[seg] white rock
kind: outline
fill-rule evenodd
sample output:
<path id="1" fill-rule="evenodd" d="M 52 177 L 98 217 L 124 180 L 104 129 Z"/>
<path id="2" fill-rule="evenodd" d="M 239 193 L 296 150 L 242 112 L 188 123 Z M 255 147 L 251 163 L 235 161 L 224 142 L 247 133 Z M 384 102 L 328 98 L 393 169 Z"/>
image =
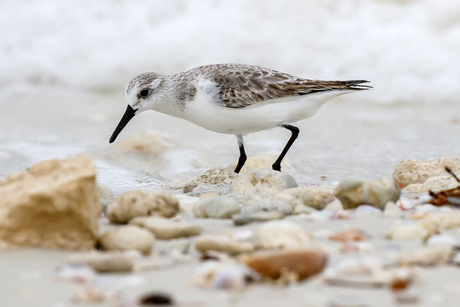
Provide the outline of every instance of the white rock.
<path id="1" fill-rule="evenodd" d="M 405 193 L 409 193 L 420 194 L 423 184 L 419 183 L 415 184 L 410 184 L 405 187 L 402 192 Z"/>
<path id="2" fill-rule="evenodd" d="M 324 209 L 327 210 L 334 212 L 336 212 L 336 213 L 341 211 L 344 210 L 343 206 L 339 199 L 338 198 L 334 198 L 334 200 L 330 203 L 326 205 Z"/>
<path id="3" fill-rule="evenodd" d="M 199 196 L 204 194 L 215 193 L 222 195 L 228 194 L 230 191 L 230 186 L 237 178 L 237 174 L 229 171 L 223 168 L 213 168 L 215 169 L 208 170 L 201 176 L 189 183 L 184 186 L 183 192 L 195 196 Z"/>
<path id="4" fill-rule="evenodd" d="M 336 190 L 336 196 L 341 202 L 344 209 L 352 209 L 364 204 L 371 205 L 382 210 L 388 201 L 396 202 L 399 198 L 401 193 L 401 189 L 392 177 L 384 177 L 372 181 L 368 181 L 361 179 L 353 178 L 349 178 L 342 180 Z"/>
<path id="5" fill-rule="evenodd" d="M 437 176 L 427 179 L 423 184 L 421 190 L 422 193 L 431 191 L 435 192 L 439 192 L 442 190 L 451 189 L 455 188 L 459 186 L 459 184 L 456 179 L 451 176 L 449 177 Z"/>
<path id="6" fill-rule="evenodd" d="M 206 198 L 197 202 L 193 206 L 193 213 L 196 218 L 222 218 L 220 219 L 231 218 L 235 214 L 239 213 L 241 209 L 239 203 L 235 198 L 231 197 L 220 196 L 218 197 L 214 197 Z"/>
<path id="7" fill-rule="evenodd" d="M 133 263 L 137 257 L 127 253 L 113 252 L 94 252 L 80 254 L 76 254 L 71 256 L 67 259 L 67 263 L 83 263 L 92 268 L 96 271 L 101 273 L 108 272 L 125 272 L 132 271 L 133 267 Z"/>
<path id="8" fill-rule="evenodd" d="M 387 239 L 398 241 L 413 240 L 421 239 L 422 241 L 427 239 L 438 231 L 437 224 L 432 221 L 427 221 L 423 220 L 413 224 L 403 225 L 399 225 L 391 228 L 386 234 Z"/>
<path id="9" fill-rule="evenodd" d="M 453 247 L 446 245 L 436 245 L 422 248 L 408 253 L 399 258 L 399 263 L 402 265 L 410 265 L 429 266 L 433 266 L 448 263 L 452 261 L 455 253 Z"/>
<path id="10" fill-rule="evenodd" d="M 283 213 L 285 215 L 289 215 L 293 213 L 293 209 L 291 205 L 283 201 L 276 199 L 266 198 L 251 204 L 244 206 L 241 210 L 241 214 L 252 214 L 260 212 L 270 212 L 275 211 Z"/>
<path id="11" fill-rule="evenodd" d="M 143 191 L 135 190 L 123 194 L 117 201 L 109 205 L 107 209 L 107 216 L 111 222 L 118 223 L 126 223 L 132 218 L 140 216 L 156 216 L 171 217 L 178 213 L 180 208 L 177 198 L 172 194 L 166 191 Z"/>
<path id="12" fill-rule="evenodd" d="M 267 197 L 283 190 L 297 187 L 297 184 L 295 180 L 291 175 L 284 173 L 268 169 L 252 169 L 240 175 L 236 181 L 232 185 L 231 189 L 234 194 L 247 196 L 257 194 Z"/>
<path id="13" fill-rule="evenodd" d="M 261 247 L 265 249 L 293 249 L 307 247 L 311 246 L 311 235 L 305 231 L 302 227 L 294 223 L 286 221 L 272 221 L 266 223 L 260 227 L 258 234 L 259 239 Z"/>
<path id="14" fill-rule="evenodd" d="M 386 217 L 396 218 L 404 216 L 404 213 L 396 203 L 389 201 L 385 206 L 385 208 L 383 212 L 383 215 Z"/>
<path id="15" fill-rule="evenodd" d="M 355 215 L 359 215 L 376 214 L 381 214 L 382 212 L 382 210 L 378 208 L 368 205 L 361 205 L 357 207 L 354 212 Z"/>
<path id="16" fill-rule="evenodd" d="M 437 161 L 433 161 L 429 162 L 410 159 L 399 162 L 396 167 L 393 176 L 398 181 L 404 186 L 411 184 L 420 183 L 424 183 L 427 179 L 431 177 L 438 176 L 445 173 L 444 166 Z"/>
<path id="17" fill-rule="evenodd" d="M 299 205 L 302 205 L 314 208 L 320 210 L 330 203 L 334 201 L 335 188 L 330 186 L 324 186 L 319 187 L 315 186 L 310 186 L 306 187 L 301 187 L 289 189 L 283 191 L 275 195 L 274 198 L 281 200 L 290 204 L 294 208 Z"/>
<path id="18" fill-rule="evenodd" d="M 445 212 L 430 214 L 429 218 L 433 219 L 439 226 L 440 227 L 446 229 L 456 229 L 460 227 L 460 214 L 459 210 L 454 212 Z"/>
<path id="19" fill-rule="evenodd" d="M 201 228 L 199 225 L 188 224 L 172 221 L 172 220 L 160 217 L 138 217 L 130 220 L 129 224 L 139 226 L 147 229 L 153 233 L 157 239 L 164 240 L 168 240 L 183 237 L 187 237 L 199 235 Z"/>
<path id="20" fill-rule="evenodd" d="M 231 255 L 237 255 L 243 253 L 249 253 L 254 251 L 254 245 L 248 242 L 244 242 L 233 240 L 232 238 L 222 235 L 203 235 L 194 240 L 195 246 L 196 249 L 202 252 L 213 251 L 223 252 L 227 253 Z"/>
<path id="21" fill-rule="evenodd" d="M 415 207 L 415 213 L 413 214 L 419 215 L 423 215 L 429 213 L 439 212 L 439 208 L 431 204 L 423 204 Z"/>
<path id="22" fill-rule="evenodd" d="M 149 231 L 139 227 L 130 225 L 128 226 L 121 226 L 110 229 L 102 234 L 99 238 L 99 243 L 104 250 L 113 251 L 118 251 L 137 250 L 146 255 L 150 254 L 154 243 L 155 239 L 154 235 Z"/>
<path id="23" fill-rule="evenodd" d="M 458 245 L 458 243 L 456 239 L 451 235 L 447 234 L 441 234 L 437 235 L 435 234 L 430 237 L 426 243 L 428 246 L 439 245 L 445 245 L 454 246 Z"/>

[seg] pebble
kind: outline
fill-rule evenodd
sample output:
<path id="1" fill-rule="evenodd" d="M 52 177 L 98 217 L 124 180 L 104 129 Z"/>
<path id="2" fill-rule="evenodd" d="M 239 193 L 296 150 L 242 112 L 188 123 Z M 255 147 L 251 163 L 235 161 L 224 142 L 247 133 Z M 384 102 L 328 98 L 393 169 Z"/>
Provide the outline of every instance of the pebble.
<path id="1" fill-rule="evenodd" d="M 241 209 L 239 203 L 235 198 L 231 197 L 220 196 L 218 197 L 212 197 L 201 200 L 193 205 L 193 213 L 196 218 L 217 218 L 221 219 L 230 218 L 235 214 L 239 213 Z"/>
<path id="2" fill-rule="evenodd" d="M 299 204 L 295 206 L 294 211 L 293 213 L 297 215 L 302 214 L 310 214 L 318 212 L 318 210 L 312 207 L 306 206 L 302 204 Z"/>
<path id="3" fill-rule="evenodd" d="M 404 193 L 408 193 L 419 194 L 421 193 L 421 189 L 423 185 L 424 184 L 419 183 L 417 184 L 410 184 L 405 187 L 402 191 Z"/>
<path id="4" fill-rule="evenodd" d="M 263 222 L 273 220 L 277 220 L 281 219 L 285 217 L 285 214 L 281 212 L 277 211 L 273 211 L 269 212 L 260 212 L 249 214 L 235 214 L 232 218 L 234 225 L 244 225 L 253 222 Z"/>
<path id="5" fill-rule="evenodd" d="M 360 205 L 353 211 L 354 215 L 358 215 L 377 214 L 381 214 L 382 212 L 382 210 L 378 208 L 368 205 Z"/>
<path id="6" fill-rule="evenodd" d="M 180 209 L 178 200 L 174 195 L 166 191 L 143 191 L 135 190 L 123 194 L 118 200 L 108 206 L 107 211 L 107 216 L 112 223 L 126 223 L 131 219 L 135 217 L 152 215 L 156 216 L 171 217 L 177 214 Z"/>
<path id="7" fill-rule="evenodd" d="M 408 253 L 400 257 L 399 260 L 400 265 L 407 265 L 430 266 L 434 266 L 448 263 L 452 261 L 455 253 L 453 247 L 446 245 L 435 245 L 422 248 Z"/>
<path id="8" fill-rule="evenodd" d="M 428 192 L 432 191 L 436 193 L 442 191 L 442 190 L 453 189 L 459 186 L 459 184 L 456 179 L 451 176 L 450 177 L 440 176 L 436 176 L 428 179 L 424 182 L 421 188 L 421 192 Z"/>
<path id="9" fill-rule="evenodd" d="M 458 244 L 457 240 L 451 235 L 447 234 L 440 234 L 438 235 L 433 235 L 428 239 L 426 243 L 428 246 L 441 245 L 457 246 Z"/>
<path id="10" fill-rule="evenodd" d="M 227 253 L 231 255 L 237 255 L 243 253 L 249 253 L 254 251 L 254 246 L 252 243 L 246 242 L 237 241 L 227 236 L 221 235 L 203 235 L 194 240 L 196 249 L 202 252 L 213 251 L 223 252 Z"/>
<path id="11" fill-rule="evenodd" d="M 395 203 L 391 201 L 389 203 L 388 201 L 383 212 L 384 217 L 395 218 L 400 218 L 404 216 L 404 212 L 400 209 L 400 206 Z"/>
<path id="12" fill-rule="evenodd" d="M 376 208 L 383 209 L 386 203 L 390 201 L 396 202 L 399 198 L 401 193 L 401 190 L 399 186 L 392 177 L 384 177 L 372 181 L 368 181 L 361 179 L 353 178 L 349 178 L 342 180 L 337 188 L 336 195 L 335 195 L 341 202 L 344 209 L 352 209 L 364 204 L 371 205 Z"/>
<path id="13" fill-rule="evenodd" d="M 168 240 L 183 237 L 187 237 L 199 235 L 201 231 L 201 227 L 198 225 L 188 224 L 177 222 L 172 221 L 168 219 L 160 217 L 138 217 L 133 219 L 128 223 L 130 224 L 142 227 L 149 230 L 154 234 L 157 239 L 164 240 Z"/>
<path id="14" fill-rule="evenodd" d="M 432 214 L 429 217 L 435 221 L 439 226 L 440 227 L 446 229 L 456 229 L 460 227 L 460 214 L 459 210 L 454 212 L 444 212 Z"/>
<path id="15" fill-rule="evenodd" d="M 290 204 L 280 200 L 268 198 L 266 198 L 249 205 L 245 206 L 241 209 L 241 213 L 246 214 L 250 214 L 257 213 L 262 211 L 266 212 L 273 211 L 277 211 L 282 213 L 285 215 L 289 215 L 293 213 L 293 209 Z"/>
<path id="16" fill-rule="evenodd" d="M 149 231 L 145 229 L 141 228 L 137 226 L 130 225 L 128 226 L 121 226 L 110 229 L 100 235 L 98 241 L 102 249 L 110 251 L 116 251 L 137 250 L 146 255 L 150 254 L 154 243 L 155 239 L 154 235 Z"/>
<path id="17" fill-rule="evenodd" d="M 72 264 L 75 263 L 83 263 L 100 273 L 111 272 L 127 272 L 132 271 L 133 267 L 133 262 L 136 257 L 128 253 L 114 252 L 91 252 L 89 253 L 79 254 L 73 255 L 68 258 L 67 262 Z"/>
<path id="18" fill-rule="evenodd" d="M 326 210 L 331 211 L 336 213 L 344 210 L 343 206 L 339 199 L 338 198 L 334 198 L 334 199 L 331 203 L 327 204 L 324 208 Z"/>
<path id="19" fill-rule="evenodd" d="M 399 225 L 391 228 L 386 234 L 386 238 L 390 240 L 400 241 L 421 239 L 424 240 L 428 239 L 432 235 L 436 232 L 436 229 L 433 229 L 434 225 L 428 225 L 424 223 L 413 223 L 415 224 L 403 225 Z"/>
<path id="20" fill-rule="evenodd" d="M 338 219 L 338 213 L 324 209 L 322 210 L 313 212 L 308 215 L 305 216 L 305 219 L 309 221 L 311 221 L 318 222 L 331 220 L 337 217 Z"/>
<path id="21" fill-rule="evenodd" d="M 232 185 L 231 189 L 233 194 L 249 196 L 256 194 L 268 197 L 276 193 L 286 189 L 294 188 L 298 186 L 294 178 L 289 174 L 268 169 L 251 169 L 240 175 L 236 181 Z"/>
<path id="22" fill-rule="evenodd" d="M 300 205 L 313 208 L 319 210 L 323 209 L 327 205 L 334 201 L 335 197 L 335 188 L 331 186 L 309 186 L 305 187 L 301 187 L 293 188 L 285 190 L 277 194 L 273 197 L 288 203 L 294 208 Z"/>
<path id="23" fill-rule="evenodd" d="M 335 241 L 347 242 L 350 241 L 358 241 L 369 240 L 370 236 L 360 229 L 350 229 L 335 234 L 330 236 L 328 240 Z"/>
<path id="24" fill-rule="evenodd" d="M 438 161 L 421 161 L 410 159 L 404 160 L 397 164 L 393 175 L 395 179 L 399 182 L 404 186 L 418 183 L 423 184 L 428 178 L 441 175 L 441 174 L 445 173 L 443 165 Z"/>
<path id="25" fill-rule="evenodd" d="M 237 178 L 237 174 L 229 171 L 223 168 L 215 168 L 206 171 L 205 173 L 196 179 L 184 185 L 183 192 L 194 196 L 198 196 L 206 194 L 215 193 L 221 195 L 229 194 L 231 185 Z"/>
<path id="26" fill-rule="evenodd" d="M 324 268 L 327 262 L 328 257 L 326 253 L 319 249 L 310 248 L 306 249 L 262 251 L 243 257 L 242 262 L 246 265 L 262 275 L 275 279 L 282 277 L 286 274 L 294 274 L 296 280 L 302 280 L 316 274 L 320 273 Z"/>
<path id="27" fill-rule="evenodd" d="M 286 221 L 270 221 L 272 222 L 267 222 L 260 227 L 258 234 L 259 239 L 261 248 L 266 249 L 293 249 L 307 247 L 311 245 L 311 237 L 313 236 L 308 233 L 300 226 L 292 222 Z"/>

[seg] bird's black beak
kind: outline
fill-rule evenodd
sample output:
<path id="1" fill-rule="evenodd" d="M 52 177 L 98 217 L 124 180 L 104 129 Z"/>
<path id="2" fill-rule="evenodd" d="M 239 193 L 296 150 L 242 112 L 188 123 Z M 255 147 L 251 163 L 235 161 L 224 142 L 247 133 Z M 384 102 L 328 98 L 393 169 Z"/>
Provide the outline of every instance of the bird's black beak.
<path id="1" fill-rule="evenodd" d="M 110 138 L 109 143 L 110 143 L 114 142 L 119 134 L 132 118 L 135 116 L 136 110 L 134 110 L 129 104 L 123 116 L 112 135 Z"/>

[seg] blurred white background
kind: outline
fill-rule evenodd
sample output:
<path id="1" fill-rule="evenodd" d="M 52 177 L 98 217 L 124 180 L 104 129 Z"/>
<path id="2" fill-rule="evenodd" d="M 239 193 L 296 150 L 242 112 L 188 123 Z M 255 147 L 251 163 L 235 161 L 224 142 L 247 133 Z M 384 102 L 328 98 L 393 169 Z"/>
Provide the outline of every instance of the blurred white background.
<path id="1" fill-rule="evenodd" d="M 145 71 L 155 71 L 163 73 L 174 73 L 204 64 L 230 62 L 256 64 L 314 79 L 367 79 L 373 82 L 374 90 L 357 98 L 375 102 L 392 102 L 437 103 L 456 100 L 460 95 L 460 66 L 458 62 L 460 51 L 460 1 L 456 0 L 262 0 L 170 0 L 166 1 L 94 0 L 69 1 L 51 0 L 0 1 L 0 86 L 4 88 L 20 84 L 42 84 L 87 91 L 106 91 L 122 93 L 125 85 L 133 76 Z"/>

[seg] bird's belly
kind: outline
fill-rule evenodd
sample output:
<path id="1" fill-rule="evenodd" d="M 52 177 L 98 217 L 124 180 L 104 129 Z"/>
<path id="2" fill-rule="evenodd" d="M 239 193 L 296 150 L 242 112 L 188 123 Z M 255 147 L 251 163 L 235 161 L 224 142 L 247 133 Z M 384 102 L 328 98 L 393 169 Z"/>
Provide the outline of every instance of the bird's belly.
<path id="1" fill-rule="evenodd" d="M 225 107 L 209 99 L 196 100 L 188 102 L 186 107 L 180 117 L 209 130 L 220 133 L 229 134 L 245 134 L 273 128 L 283 123 L 292 123 L 313 116 L 326 101 L 341 94 L 341 92 L 328 92 L 329 96 L 322 93 L 313 94 L 294 98 L 276 101 L 261 105 L 250 106 L 242 108 L 231 108 Z"/>

